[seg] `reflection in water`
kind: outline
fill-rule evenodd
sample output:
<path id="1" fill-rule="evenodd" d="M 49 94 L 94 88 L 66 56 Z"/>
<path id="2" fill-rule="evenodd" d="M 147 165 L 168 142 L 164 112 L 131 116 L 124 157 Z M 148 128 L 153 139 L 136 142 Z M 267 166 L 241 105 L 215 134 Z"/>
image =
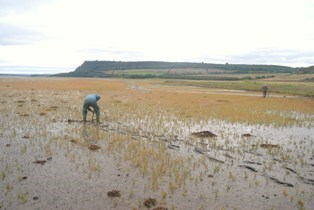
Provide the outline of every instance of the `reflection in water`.
<path id="1" fill-rule="evenodd" d="M 84 123 L 81 127 L 81 137 L 86 141 L 96 141 L 100 139 L 100 132 L 99 125 L 97 124 L 88 124 Z"/>
<path id="2" fill-rule="evenodd" d="M 87 140 L 88 134 L 87 130 L 86 125 L 84 122 L 81 128 L 81 137 L 85 140 Z"/>

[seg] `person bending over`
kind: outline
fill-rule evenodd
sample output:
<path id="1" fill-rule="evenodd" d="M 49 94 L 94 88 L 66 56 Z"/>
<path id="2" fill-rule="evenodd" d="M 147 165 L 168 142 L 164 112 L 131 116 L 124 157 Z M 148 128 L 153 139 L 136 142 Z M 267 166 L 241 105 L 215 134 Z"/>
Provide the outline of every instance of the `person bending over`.
<path id="1" fill-rule="evenodd" d="M 99 95 L 95 94 L 90 94 L 86 96 L 84 101 L 82 113 L 83 115 L 83 122 L 86 122 L 87 111 L 92 111 L 90 112 L 96 113 L 96 121 L 99 123 L 100 112 L 98 111 L 100 110 L 98 105 L 97 102 L 101 97 Z M 93 110 L 91 108 L 92 106 Z"/>

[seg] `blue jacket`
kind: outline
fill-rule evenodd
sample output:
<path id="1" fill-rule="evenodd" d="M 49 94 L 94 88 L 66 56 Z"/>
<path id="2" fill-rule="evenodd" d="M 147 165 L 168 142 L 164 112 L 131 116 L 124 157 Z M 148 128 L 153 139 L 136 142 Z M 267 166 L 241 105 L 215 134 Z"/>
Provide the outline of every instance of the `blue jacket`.
<path id="1" fill-rule="evenodd" d="M 83 121 L 86 122 L 86 120 L 87 110 L 92 111 L 90 108 L 91 107 L 93 107 L 93 110 L 96 114 L 96 118 L 97 122 L 99 122 L 99 118 L 100 114 L 99 107 L 97 103 L 97 102 L 101 97 L 96 94 L 90 94 L 85 97 L 85 101 L 84 101 L 82 113 L 83 115 Z"/>
<path id="2" fill-rule="evenodd" d="M 96 94 L 90 94 L 85 97 L 85 102 L 94 103 L 98 101 L 101 97 Z"/>

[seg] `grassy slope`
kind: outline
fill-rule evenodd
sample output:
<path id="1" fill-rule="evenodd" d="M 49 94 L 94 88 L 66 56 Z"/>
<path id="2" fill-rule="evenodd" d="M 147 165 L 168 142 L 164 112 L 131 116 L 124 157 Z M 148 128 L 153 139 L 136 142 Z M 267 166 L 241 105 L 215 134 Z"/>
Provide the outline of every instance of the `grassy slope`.
<path id="1" fill-rule="evenodd" d="M 167 70 L 166 75 L 173 75 L 174 70 L 176 75 L 187 74 L 186 69 L 195 69 L 189 73 L 193 74 L 200 71 L 207 73 L 212 70 L 219 71 L 224 71 L 234 73 L 292 73 L 297 71 L 298 69 L 284 66 L 268 65 L 258 65 L 236 64 L 222 64 L 200 63 L 178 62 L 167 62 L 145 61 L 137 62 L 95 61 L 85 61 L 82 65 L 78 67 L 75 71 L 67 73 L 60 74 L 56 75 L 59 76 L 92 77 L 110 77 L 120 75 L 122 73 L 118 71 L 124 71 L 125 74 L 131 73 L 123 70 L 143 70 L 147 73 L 139 72 L 138 73 L 139 78 L 145 74 L 151 74 L 155 75 L 156 72 L 151 73 L 150 71 L 161 70 Z M 130 74 L 134 77 L 134 72 Z M 111 73 L 115 70 L 114 74 Z M 180 69 L 180 71 L 176 70 Z"/>
<path id="2" fill-rule="evenodd" d="M 260 80 L 252 80 L 230 81 L 196 81 L 190 80 L 186 81 L 174 80 L 166 80 L 164 84 L 171 85 L 182 85 L 202 87 L 211 88 L 217 88 L 235 90 L 259 91 L 261 91 L 262 84 L 268 84 L 271 93 L 290 94 L 303 96 L 314 97 L 314 82 L 304 82 L 298 81 L 294 82 L 288 81 L 282 81 Z"/>

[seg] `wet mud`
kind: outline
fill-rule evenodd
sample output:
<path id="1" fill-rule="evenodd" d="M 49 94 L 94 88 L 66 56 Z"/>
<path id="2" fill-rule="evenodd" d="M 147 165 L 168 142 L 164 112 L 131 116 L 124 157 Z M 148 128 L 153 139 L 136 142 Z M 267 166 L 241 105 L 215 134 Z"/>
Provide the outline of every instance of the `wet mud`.
<path id="1" fill-rule="evenodd" d="M 41 91 L 35 90 L 16 92 L 9 90 L 1 92 L 3 98 L 12 99 L 1 102 L 0 163 L 0 209 L 153 209 L 157 210 L 168 209 L 260 209 L 310 209 L 314 204 L 314 163 L 313 156 L 314 146 L 313 115 L 294 114 L 305 122 L 301 125 L 285 126 L 258 124 L 232 123 L 224 120 L 208 119 L 196 120 L 190 117 L 182 118 L 172 112 L 168 113 L 159 107 L 154 110 L 144 103 L 134 107 L 127 101 L 127 96 L 118 96 L 120 103 L 106 103 L 101 113 L 102 123 L 93 122 L 89 112 L 89 122 L 83 123 L 81 119 L 81 107 L 72 104 L 80 104 L 85 92 L 79 91 Z M 220 99 L 219 104 L 229 104 L 228 100 Z M 39 107 L 36 111 L 30 107 Z M 112 95 L 118 95 L 113 90 Z"/>

